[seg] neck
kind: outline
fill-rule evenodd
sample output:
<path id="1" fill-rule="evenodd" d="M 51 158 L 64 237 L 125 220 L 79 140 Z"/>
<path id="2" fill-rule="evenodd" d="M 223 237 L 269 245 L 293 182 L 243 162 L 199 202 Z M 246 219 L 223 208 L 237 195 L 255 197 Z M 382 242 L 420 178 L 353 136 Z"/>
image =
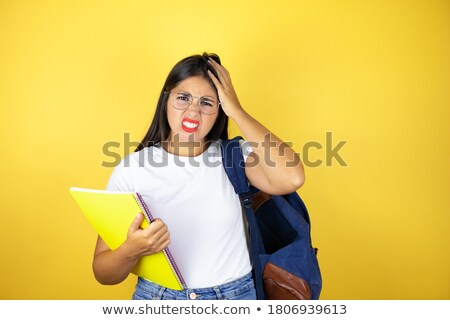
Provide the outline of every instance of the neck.
<path id="1" fill-rule="evenodd" d="M 197 156 L 201 154 L 206 150 L 209 145 L 209 142 L 207 142 L 203 141 L 192 141 L 188 142 L 176 141 L 163 141 L 161 144 L 164 149 L 169 153 L 179 156 L 193 157 Z"/>

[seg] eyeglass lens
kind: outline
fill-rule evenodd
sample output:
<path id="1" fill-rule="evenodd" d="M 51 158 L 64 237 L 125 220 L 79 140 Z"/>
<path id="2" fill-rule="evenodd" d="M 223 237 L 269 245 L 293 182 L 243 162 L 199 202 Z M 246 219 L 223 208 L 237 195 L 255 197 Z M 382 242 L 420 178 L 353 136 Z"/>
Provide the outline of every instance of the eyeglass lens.
<path id="1" fill-rule="evenodd" d="M 189 93 L 181 92 L 177 92 L 172 94 L 173 98 L 172 102 L 174 107 L 178 109 L 185 109 L 189 107 L 193 102 L 193 97 Z M 218 105 L 218 101 L 211 97 L 199 97 L 197 103 L 200 109 L 200 111 L 206 114 L 213 114 L 217 109 Z"/>

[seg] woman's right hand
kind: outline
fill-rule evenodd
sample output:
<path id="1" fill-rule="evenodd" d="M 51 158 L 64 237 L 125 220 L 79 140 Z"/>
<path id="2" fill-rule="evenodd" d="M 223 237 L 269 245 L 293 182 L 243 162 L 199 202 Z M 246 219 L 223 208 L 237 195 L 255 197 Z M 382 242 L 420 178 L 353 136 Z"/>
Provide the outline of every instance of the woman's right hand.
<path id="1" fill-rule="evenodd" d="M 128 229 L 127 238 L 123 245 L 132 259 L 135 259 L 144 256 L 153 254 L 161 251 L 168 246 L 170 239 L 170 235 L 167 227 L 162 220 L 158 218 L 151 222 L 147 228 L 141 230 L 140 226 L 144 218 L 143 214 L 139 213 L 135 218 Z"/>

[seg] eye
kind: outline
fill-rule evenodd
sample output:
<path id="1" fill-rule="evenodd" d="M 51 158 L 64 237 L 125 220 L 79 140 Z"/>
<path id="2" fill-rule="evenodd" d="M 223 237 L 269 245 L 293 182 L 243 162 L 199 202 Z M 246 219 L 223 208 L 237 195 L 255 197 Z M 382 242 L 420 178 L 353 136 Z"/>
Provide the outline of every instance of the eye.
<path id="1" fill-rule="evenodd" d="M 177 93 L 176 95 L 176 99 L 182 101 L 190 101 L 190 96 L 189 94 L 181 93 Z"/>
<path id="2" fill-rule="evenodd" d="M 200 102 L 201 106 L 212 107 L 213 107 L 214 103 L 213 105 L 213 101 L 206 99 L 201 99 Z"/>

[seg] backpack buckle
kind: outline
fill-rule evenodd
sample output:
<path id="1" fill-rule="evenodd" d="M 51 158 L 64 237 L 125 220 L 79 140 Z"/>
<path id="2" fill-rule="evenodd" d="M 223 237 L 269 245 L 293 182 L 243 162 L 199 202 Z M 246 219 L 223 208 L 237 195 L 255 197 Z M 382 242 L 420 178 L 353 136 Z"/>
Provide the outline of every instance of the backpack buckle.
<path id="1" fill-rule="evenodd" d="M 243 207 L 248 208 L 252 208 L 252 198 L 249 193 L 244 193 L 239 195 L 240 201 Z"/>

